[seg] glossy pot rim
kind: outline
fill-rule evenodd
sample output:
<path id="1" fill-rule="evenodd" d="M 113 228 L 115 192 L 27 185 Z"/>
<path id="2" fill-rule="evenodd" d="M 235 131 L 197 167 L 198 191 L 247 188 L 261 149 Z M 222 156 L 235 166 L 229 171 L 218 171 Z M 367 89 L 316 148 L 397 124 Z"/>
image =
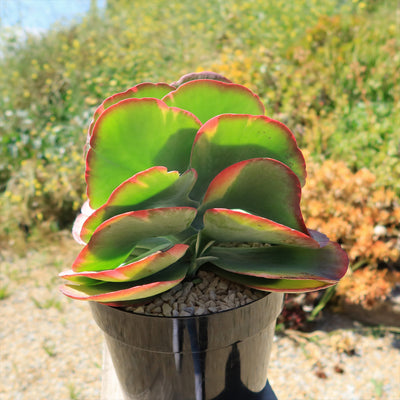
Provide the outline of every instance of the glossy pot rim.
<path id="1" fill-rule="evenodd" d="M 104 333 L 128 345 L 158 352 L 177 352 L 173 344 L 178 331 L 182 330 L 186 331 L 190 330 L 198 336 L 199 351 L 221 348 L 244 340 L 261 332 L 275 322 L 283 307 L 283 293 L 273 292 L 268 292 L 264 297 L 245 305 L 216 313 L 196 316 L 168 317 L 134 313 L 118 308 L 109 306 L 96 302 L 89 302 L 94 319 Z M 183 344 L 179 351 L 193 351 L 189 338 Z"/>

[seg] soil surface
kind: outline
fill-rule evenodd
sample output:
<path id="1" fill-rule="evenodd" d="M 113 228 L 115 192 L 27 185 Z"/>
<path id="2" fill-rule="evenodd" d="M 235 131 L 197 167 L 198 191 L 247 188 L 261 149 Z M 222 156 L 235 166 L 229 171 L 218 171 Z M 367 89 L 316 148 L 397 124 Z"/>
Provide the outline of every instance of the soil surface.
<path id="1" fill-rule="evenodd" d="M 102 359 L 102 334 L 92 319 L 87 303 L 68 299 L 58 292 L 59 279 L 57 273 L 69 268 L 81 248 L 65 232 L 56 236 L 51 246 L 38 245 L 23 250 L 19 256 L 16 251 L 3 251 L 0 255 L 0 377 L 0 400 L 99 400 L 101 391 Z M 325 313 L 325 317 L 319 323 L 314 331 L 306 333 L 288 330 L 275 336 L 269 371 L 269 380 L 279 400 L 293 399 L 340 400 L 400 399 L 400 334 L 398 329 L 367 327 L 339 315 Z"/>

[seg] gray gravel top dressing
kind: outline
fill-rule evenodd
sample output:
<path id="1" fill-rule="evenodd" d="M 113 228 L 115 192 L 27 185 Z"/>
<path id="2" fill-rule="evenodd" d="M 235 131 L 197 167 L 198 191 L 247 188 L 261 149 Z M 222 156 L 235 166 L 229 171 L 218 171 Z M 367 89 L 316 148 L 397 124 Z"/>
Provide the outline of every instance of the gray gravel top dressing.
<path id="1" fill-rule="evenodd" d="M 201 281 L 197 284 L 192 282 L 185 282 L 178 285 L 154 299 L 149 303 L 143 306 L 133 307 L 126 307 L 127 311 L 146 314 L 150 315 L 172 317 L 184 316 L 203 315 L 214 313 L 245 305 L 263 297 L 265 293 L 238 285 L 217 276 L 213 272 L 200 271 L 198 275 Z"/>

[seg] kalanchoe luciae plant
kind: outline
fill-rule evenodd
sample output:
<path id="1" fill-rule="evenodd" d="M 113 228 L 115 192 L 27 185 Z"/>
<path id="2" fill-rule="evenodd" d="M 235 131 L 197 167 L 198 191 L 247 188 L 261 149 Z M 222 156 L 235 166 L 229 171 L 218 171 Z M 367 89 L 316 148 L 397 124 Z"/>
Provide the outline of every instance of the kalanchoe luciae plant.
<path id="1" fill-rule="evenodd" d="M 172 85 L 144 83 L 106 99 L 96 111 L 88 132 L 86 163 L 87 200 L 73 227 L 73 236 L 84 246 L 70 270 L 61 274 L 69 283 L 60 287 L 63 294 L 76 299 L 97 301 L 109 305 L 120 306 L 152 297 L 170 289 L 185 279 L 193 279 L 200 267 L 205 266 L 221 276 L 250 287 L 266 291 L 302 292 L 318 290 L 335 284 L 346 273 L 348 260 L 344 251 L 324 235 L 306 228 L 300 209 L 301 188 L 306 178 L 305 161 L 293 135 L 285 125 L 264 115 L 264 108 L 258 97 L 249 90 L 213 73 L 188 74 Z"/>

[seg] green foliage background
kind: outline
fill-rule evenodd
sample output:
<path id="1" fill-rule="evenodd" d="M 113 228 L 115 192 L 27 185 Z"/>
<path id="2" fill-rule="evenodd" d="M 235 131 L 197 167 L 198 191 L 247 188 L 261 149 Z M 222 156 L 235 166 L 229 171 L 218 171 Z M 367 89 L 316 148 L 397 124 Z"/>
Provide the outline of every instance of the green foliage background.
<path id="1" fill-rule="evenodd" d="M 261 96 L 269 116 L 285 122 L 293 131 L 302 148 L 308 149 L 314 161 L 320 162 L 328 158 L 342 160 L 354 171 L 366 167 L 378 177 L 374 185 L 394 188 L 400 194 L 400 81 L 400 54 L 399 27 L 395 11 L 399 4 L 394 0 L 379 1 L 299 0 L 294 2 L 256 0 L 148 1 L 109 0 L 106 11 L 93 10 L 80 23 L 67 27 L 55 26 L 42 36 L 29 36 L 22 45 L 12 36 L 2 42 L 0 66 L 0 239 L 5 243 L 34 231 L 47 232 L 69 227 L 85 197 L 83 147 L 91 114 L 99 103 L 106 97 L 143 81 L 170 82 L 191 71 L 212 70 L 224 74 L 232 80 L 250 87 Z"/>

